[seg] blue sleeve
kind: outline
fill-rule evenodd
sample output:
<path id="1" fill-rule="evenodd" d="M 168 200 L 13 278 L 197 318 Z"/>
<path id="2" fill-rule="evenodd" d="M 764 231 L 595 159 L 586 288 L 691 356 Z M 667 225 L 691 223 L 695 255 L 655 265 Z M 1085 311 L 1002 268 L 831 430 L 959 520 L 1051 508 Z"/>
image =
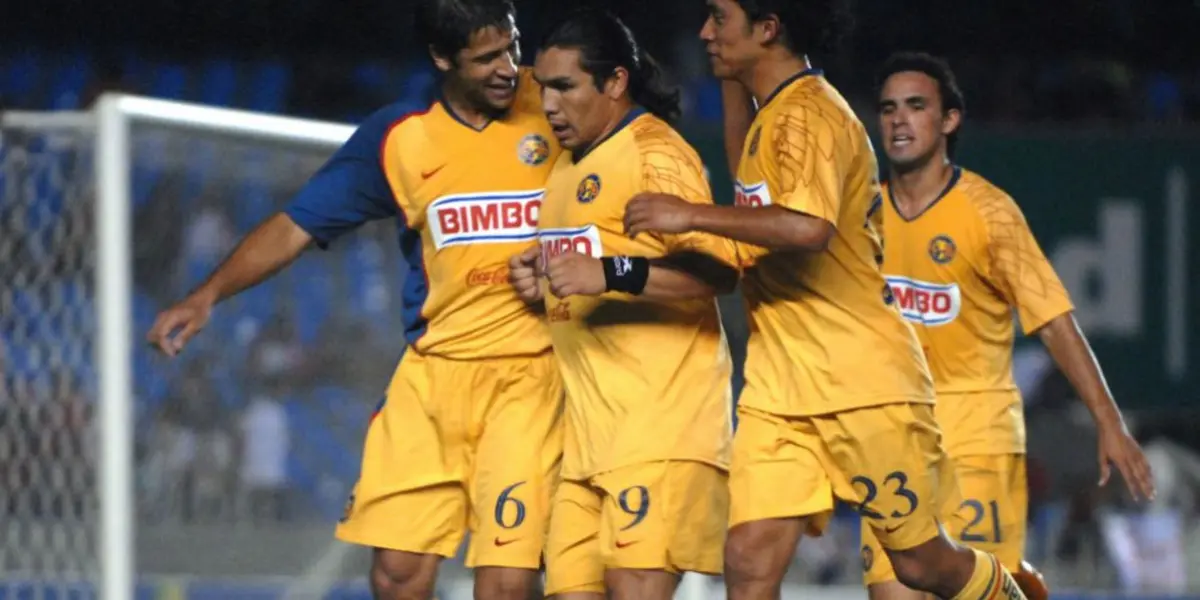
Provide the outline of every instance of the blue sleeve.
<path id="1" fill-rule="evenodd" d="M 345 143 L 307 183 L 291 201 L 284 211 L 294 222 L 311 235 L 319 246 L 323 248 L 336 238 L 369 221 L 397 216 L 398 207 L 383 170 L 381 155 L 384 138 L 394 124 L 407 113 L 401 106 L 391 105 L 371 114 Z"/>

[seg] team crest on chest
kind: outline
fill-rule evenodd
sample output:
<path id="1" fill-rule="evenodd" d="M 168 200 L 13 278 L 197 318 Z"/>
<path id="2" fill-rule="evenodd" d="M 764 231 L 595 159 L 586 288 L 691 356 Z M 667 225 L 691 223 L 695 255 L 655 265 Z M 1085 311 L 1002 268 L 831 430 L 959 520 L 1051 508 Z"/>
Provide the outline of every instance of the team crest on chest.
<path id="1" fill-rule="evenodd" d="M 585 177 L 580 183 L 577 189 L 577 200 L 579 203 L 586 204 L 594 201 L 601 191 L 601 181 L 599 176 L 593 173 Z"/>
<path id="2" fill-rule="evenodd" d="M 761 136 L 762 126 L 760 125 L 755 130 L 751 138 L 748 150 L 748 156 L 753 157 L 757 152 Z"/>
<path id="3" fill-rule="evenodd" d="M 952 261 L 956 254 L 957 249 L 954 241 L 948 235 L 938 235 L 929 242 L 928 252 L 931 258 L 935 263 L 944 265 Z"/>
<path id="4" fill-rule="evenodd" d="M 525 164 L 531 166 L 538 166 L 545 162 L 549 156 L 550 150 L 548 142 L 545 138 L 537 134 L 530 134 L 521 139 L 518 145 L 517 153 L 520 161 Z"/>

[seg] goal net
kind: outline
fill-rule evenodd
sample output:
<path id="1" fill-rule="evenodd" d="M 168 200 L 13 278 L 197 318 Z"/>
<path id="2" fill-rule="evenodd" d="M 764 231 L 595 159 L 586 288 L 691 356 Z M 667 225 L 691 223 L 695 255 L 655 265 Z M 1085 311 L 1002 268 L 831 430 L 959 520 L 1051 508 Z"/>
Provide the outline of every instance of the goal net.
<path id="1" fill-rule="evenodd" d="M 382 394 L 404 344 L 395 309 L 404 273 L 393 222 L 374 223 L 325 251 L 312 250 L 273 279 L 217 307 L 208 326 L 174 361 L 156 355 L 143 340 L 157 313 L 195 287 L 252 227 L 282 207 L 352 131 L 350 127 L 128 97 L 108 97 L 94 113 L 5 114 L 0 132 L 0 485 L 0 597 L 62 598 L 98 597 L 126 600 L 117 590 L 137 587 L 140 595 L 210 593 L 218 596 L 365 597 L 366 555 L 332 541 L 332 531 L 355 479 L 367 420 Z M 443 581 L 456 586 L 463 575 L 451 564 Z"/>
<path id="2" fill-rule="evenodd" d="M 92 206 L 93 190 L 92 132 L 83 118 L 49 120 L 31 127 L 7 126 L 0 128 L 0 401 L 0 571 L 9 590 L 18 594 L 38 580 L 53 581 L 59 591 L 71 591 L 96 573 L 97 443 L 93 409 L 97 383 L 93 351 L 96 338 L 94 292 L 96 246 Z"/>

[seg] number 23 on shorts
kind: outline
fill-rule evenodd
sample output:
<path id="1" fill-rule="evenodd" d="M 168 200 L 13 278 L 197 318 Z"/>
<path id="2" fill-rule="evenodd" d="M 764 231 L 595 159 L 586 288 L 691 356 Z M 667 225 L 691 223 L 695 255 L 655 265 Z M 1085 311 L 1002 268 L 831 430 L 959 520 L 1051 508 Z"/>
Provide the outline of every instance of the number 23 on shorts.
<path id="1" fill-rule="evenodd" d="M 909 480 L 907 474 L 901 471 L 895 471 L 890 473 L 878 484 L 870 478 L 860 475 L 852 478 L 851 483 L 861 495 L 862 500 L 855 508 L 860 515 L 866 518 L 875 520 L 892 519 L 901 519 L 913 514 L 920 505 L 920 501 L 916 493 L 907 487 Z M 889 514 L 885 515 L 872 506 L 878 499 L 896 507 Z M 881 493 L 890 494 L 898 499 L 899 505 L 887 500 L 878 498 Z"/>

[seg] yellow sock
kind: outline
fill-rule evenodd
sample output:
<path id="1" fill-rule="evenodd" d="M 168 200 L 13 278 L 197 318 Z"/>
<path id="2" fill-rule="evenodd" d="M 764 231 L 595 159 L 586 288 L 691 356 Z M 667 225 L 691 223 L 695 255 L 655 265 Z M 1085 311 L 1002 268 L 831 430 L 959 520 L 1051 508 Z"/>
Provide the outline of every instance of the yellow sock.
<path id="1" fill-rule="evenodd" d="M 954 596 L 953 600 L 1027 600 L 1009 572 L 1001 566 L 994 556 L 972 548 L 975 555 L 975 565 L 973 573 L 965 587 Z"/>

